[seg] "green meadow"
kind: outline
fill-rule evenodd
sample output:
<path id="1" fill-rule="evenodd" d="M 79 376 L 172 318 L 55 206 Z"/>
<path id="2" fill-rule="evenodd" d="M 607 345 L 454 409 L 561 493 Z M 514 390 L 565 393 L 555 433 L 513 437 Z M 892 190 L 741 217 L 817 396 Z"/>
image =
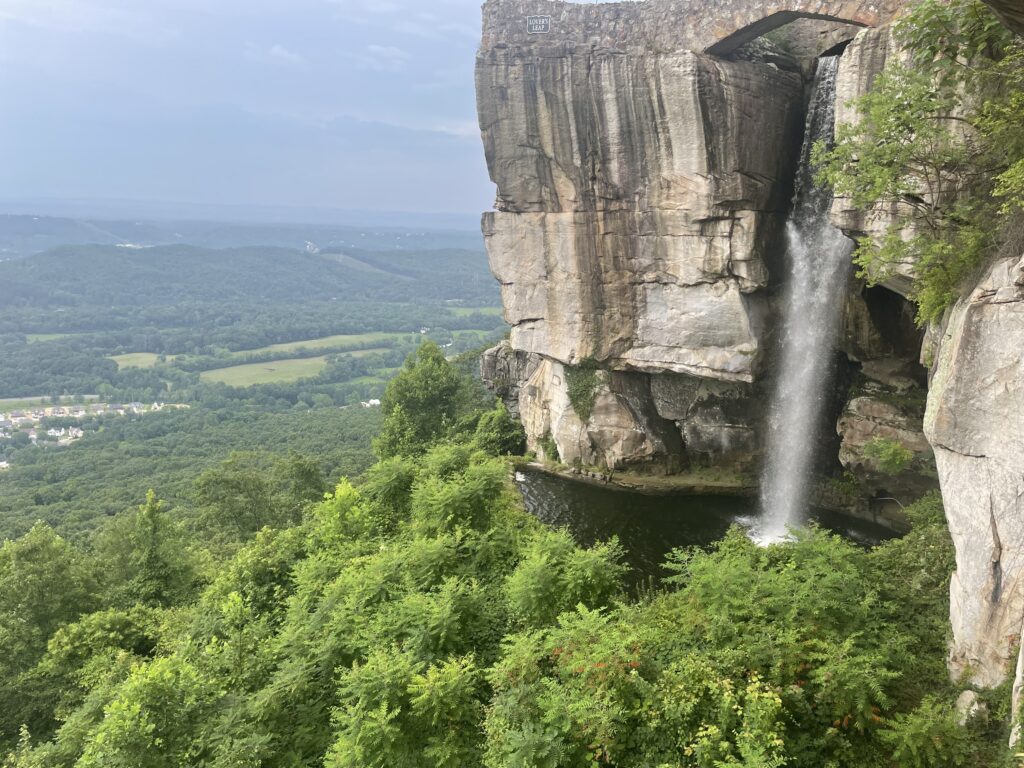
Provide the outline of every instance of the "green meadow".
<path id="1" fill-rule="evenodd" d="M 152 368 L 159 362 L 159 355 L 152 353 L 128 353 L 111 357 L 118 366 L 119 370 L 130 368 Z"/>
<path id="2" fill-rule="evenodd" d="M 290 382 L 317 376 L 326 364 L 326 355 L 317 357 L 289 359 L 248 364 L 228 367 L 206 371 L 200 374 L 201 380 L 207 382 L 219 382 L 235 387 L 245 387 L 260 384 Z"/>

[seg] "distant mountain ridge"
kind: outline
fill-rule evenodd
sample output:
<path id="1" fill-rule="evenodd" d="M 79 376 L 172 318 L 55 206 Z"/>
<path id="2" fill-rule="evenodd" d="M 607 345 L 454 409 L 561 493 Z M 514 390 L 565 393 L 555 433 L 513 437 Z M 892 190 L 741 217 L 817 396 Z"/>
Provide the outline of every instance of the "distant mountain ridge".
<path id="1" fill-rule="evenodd" d="M 166 245 L 142 248 L 105 244 L 60 246 L 35 255 L 0 263 L 0 307 L 163 306 L 210 302 L 221 303 L 346 301 L 451 302 L 473 306 L 495 306 L 499 300 L 498 289 L 490 274 L 483 251 L 456 248 L 378 251 L 339 247 L 324 253 L 270 246 L 215 249 L 186 245 Z"/>
<path id="2" fill-rule="evenodd" d="M 442 222 L 433 227 L 424 227 L 421 221 L 404 224 L 398 218 L 393 225 L 362 224 L 344 225 L 278 223 L 271 221 L 256 223 L 191 220 L 104 219 L 0 213 L 0 261 L 26 257 L 58 246 L 82 244 L 151 246 L 185 244 L 214 248 L 266 245 L 315 250 L 330 248 L 358 247 L 374 250 L 393 250 L 455 248 L 475 249 L 483 246 L 478 229 L 446 229 Z"/>

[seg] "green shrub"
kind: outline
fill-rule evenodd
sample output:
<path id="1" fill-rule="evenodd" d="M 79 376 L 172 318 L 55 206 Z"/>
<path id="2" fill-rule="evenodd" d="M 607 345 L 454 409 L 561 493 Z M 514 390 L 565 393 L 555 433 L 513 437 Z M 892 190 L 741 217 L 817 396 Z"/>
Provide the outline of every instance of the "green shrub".
<path id="1" fill-rule="evenodd" d="M 904 446 L 897 440 L 875 437 L 865 445 L 863 451 L 864 456 L 875 461 L 882 472 L 891 475 L 898 475 L 907 469 L 913 461 L 915 456 L 914 452 Z"/>
<path id="2" fill-rule="evenodd" d="M 522 455 L 526 449 L 526 439 L 522 424 L 511 416 L 503 403 L 499 401 L 494 409 L 482 415 L 477 425 L 474 442 L 479 448 L 495 456 L 510 455 Z"/>
<path id="3" fill-rule="evenodd" d="M 552 436 L 549 432 L 542 437 L 539 442 L 539 446 L 543 453 L 543 457 L 545 461 L 556 463 L 560 461 L 560 456 L 557 445 Z"/>
<path id="4" fill-rule="evenodd" d="M 568 396 L 575 413 L 585 422 L 589 420 L 596 400 L 597 390 L 600 384 L 600 378 L 597 363 L 592 360 L 586 360 L 576 367 L 566 366 L 565 371 Z"/>

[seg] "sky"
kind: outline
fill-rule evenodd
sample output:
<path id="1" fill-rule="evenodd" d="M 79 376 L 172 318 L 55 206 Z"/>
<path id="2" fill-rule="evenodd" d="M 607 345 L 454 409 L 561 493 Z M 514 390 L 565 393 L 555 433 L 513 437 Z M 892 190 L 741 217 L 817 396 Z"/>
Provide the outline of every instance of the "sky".
<path id="1" fill-rule="evenodd" d="M 481 0 L 0 0 L 0 200 L 171 201 L 197 204 L 477 214 L 492 207 L 495 189 L 488 179 L 475 113 L 473 67 L 479 37 Z"/>

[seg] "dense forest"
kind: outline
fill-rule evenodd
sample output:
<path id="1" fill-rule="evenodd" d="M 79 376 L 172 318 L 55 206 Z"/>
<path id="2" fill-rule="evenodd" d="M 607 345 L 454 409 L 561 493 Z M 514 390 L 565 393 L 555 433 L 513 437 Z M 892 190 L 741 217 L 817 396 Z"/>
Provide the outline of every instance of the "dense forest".
<path id="1" fill-rule="evenodd" d="M 130 248 L 120 246 L 76 245 L 59 247 L 25 258 L 0 263 L 0 280 L 5 285 L 5 307 L 46 307 L 105 306 L 134 307 L 213 303 L 250 303 L 254 295 L 269 303 L 352 300 L 418 303 L 456 299 L 470 306 L 491 306 L 498 292 L 493 280 L 481 266 L 479 250 L 371 251 L 349 248 L 312 253 L 294 249 L 259 246 L 215 250 L 186 245 Z"/>
<path id="2" fill-rule="evenodd" d="M 259 451 L 273 462 L 294 454 L 311 459 L 325 476 L 358 475 L 371 464 L 370 439 L 380 424 L 379 411 L 359 404 L 381 397 L 388 380 L 424 339 L 439 342 L 451 357 L 499 338 L 504 332 L 498 292 L 474 233 L 332 232 L 333 238 L 357 240 L 379 250 L 324 246 L 324 253 L 280 247 L 210 248 L 186 244 L 131 249 L 114 244 L 59 245 L 39 253 L 0 263 L 0 414 L 57 403 L 172 403 L 189 407 L 156 413 L 43 420 L 38 431 L 75 425 L 85 430 L 84 438 L 69 446 L 29 438 L 29 429 L 0 431 L 0 457 L 11 469 L 0 472 L 0 540 L 21 535 L 40 519 L 74 539 L 89 534 L 99 522 L 142 502 L 148 487 L 157 487 L 173 515 L 192 515 L 198 507 L 195 480 L 204 472 L 228 460 L 233 451 Z M 103 224 L 7 217 L 0 227 L 0 235 L 25 244 L 81 236 Z M 209 224 L 181 230 L 202 240 L 275 236 L 267 228 Z M 280 229 L 282 239 L 323 234 L 309 228 Z M 154 223 L 148 234 L 170 233 Z"/>
<path id="3" fill-rule="evenodd" d="M 597 766 L 1010 766 L 1006 740 L 1008 690 L 990 694 L 990 717 L 960 723 L 944 661 L 951 549 L 938 500 L 929 496 L 910 510 L 913 533 L 868 551 L 812 528 L 794 541 L 762 548 L 737 529 L 709 550 L 677 550 L 669 556 L 661 584 L 634 594 L 626 590 L 622 547 L 614 540 L 581 549 L 565 532 L 546 528 L 523 511 L 505 456 L 523 451 L 521 429 L 434 345 L 424 344 L 387 387 L 374 464 L 355 481 L 340 480 L 321 501 L 323 478 L 304 461 L 291 461 L 253 477 L 240 458 L 205 475 L 199 484 L 205 514 L 179 521 L 153 493 L 133 514 L 119 516 L 78 544 L 41 523 L 0 550 L 3 709 L 0 736 L 9 751 L 6 768 L 154 766 Z"/>

